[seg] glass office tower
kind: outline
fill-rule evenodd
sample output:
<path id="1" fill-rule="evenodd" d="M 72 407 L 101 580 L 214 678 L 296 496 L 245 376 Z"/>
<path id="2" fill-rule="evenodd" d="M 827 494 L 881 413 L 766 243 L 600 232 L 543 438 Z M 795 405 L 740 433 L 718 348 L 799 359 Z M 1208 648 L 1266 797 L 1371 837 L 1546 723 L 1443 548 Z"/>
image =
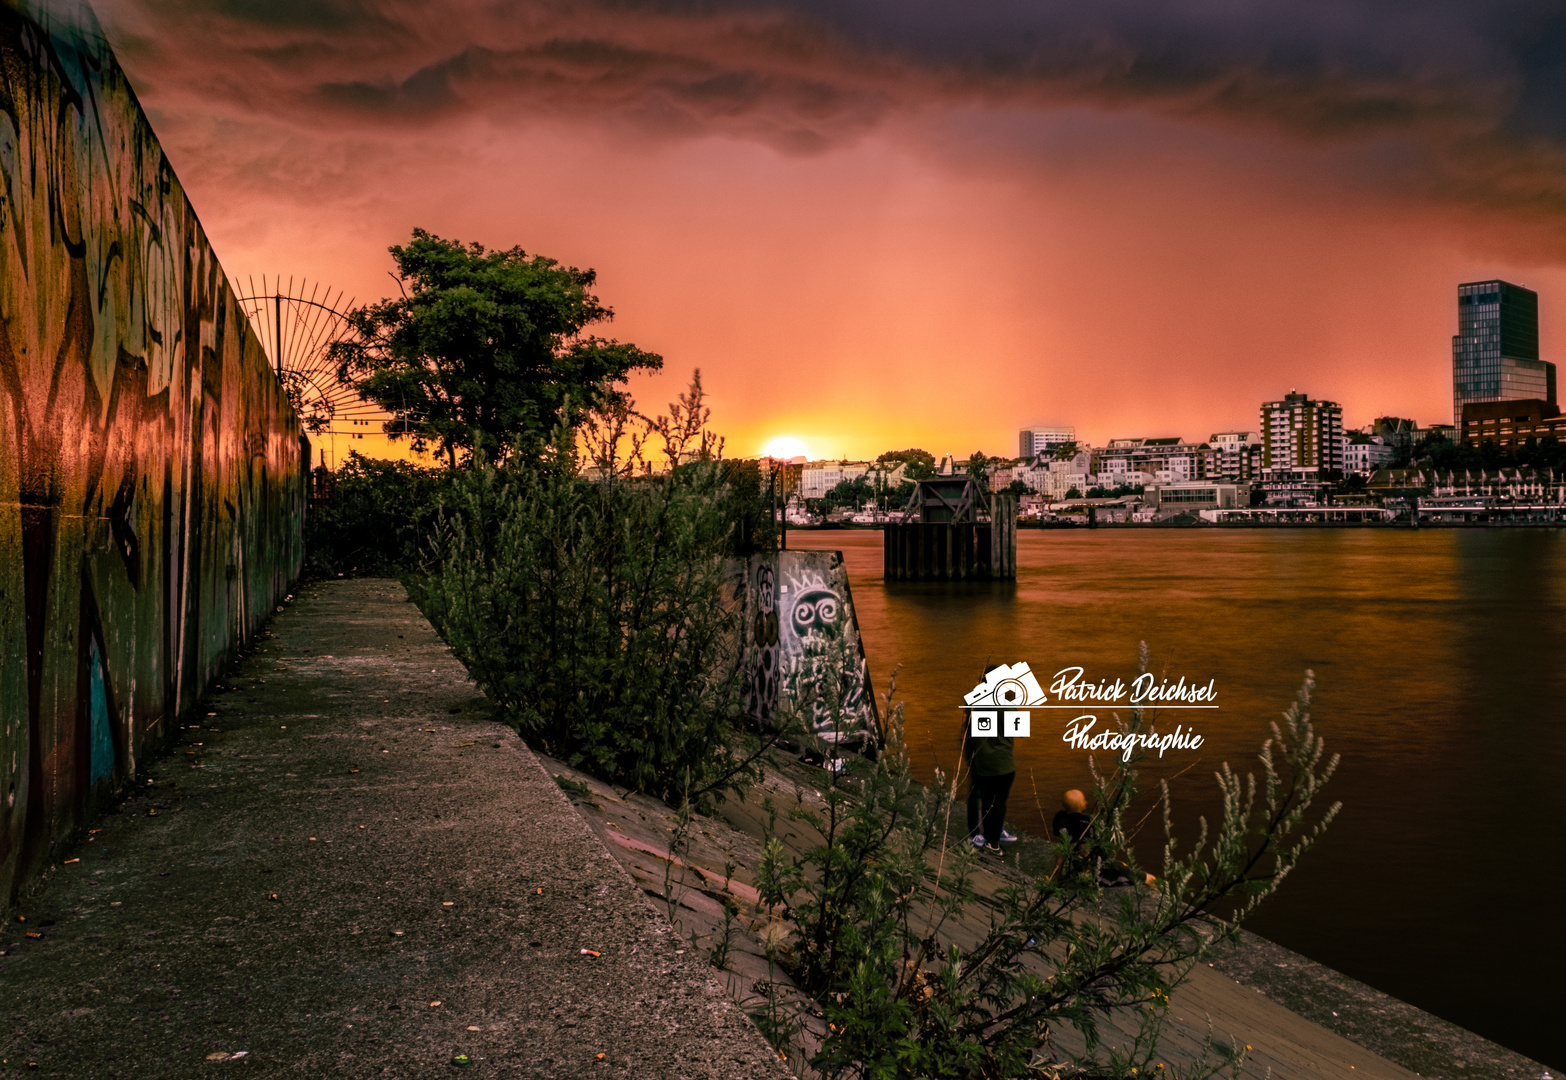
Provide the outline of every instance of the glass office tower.
<path id="1" fill-rule="evenodd" d="M 1459 284 L 1458 310 L 1459 332 L 1453 339 L 1454 423 L 1461 425 L 1464 403 L 1535 399 L 1555 403 L 1555 365 L 1539 360 L 1538 307 L 1536 292 L 1499 280 Z"/>

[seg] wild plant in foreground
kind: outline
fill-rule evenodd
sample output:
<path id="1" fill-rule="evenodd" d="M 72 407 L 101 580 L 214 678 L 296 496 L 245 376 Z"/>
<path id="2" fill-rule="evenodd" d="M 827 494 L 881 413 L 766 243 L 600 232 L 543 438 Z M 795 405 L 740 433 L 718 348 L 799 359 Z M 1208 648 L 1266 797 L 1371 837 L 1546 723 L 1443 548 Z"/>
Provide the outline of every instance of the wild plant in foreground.
<path id="1" fill-rule="evenodd" d="M 707 431 L 699 377 L 664 417 L 638 420 L 622 400 L 617 409 L 594 415 L 591 469 L 583 470 L 574 434 L 562 428 L 548 452 L 498 467 L 481 461 L 451 481 L 420 573 L 409 589 L 471 675 L 534 748 L 621 785 L 677 802 L 708 802 L 754 773 L 757 754 L 766 740 L 744 726 L 740 703 L 742 665 L 729 559 L 741 543 L 771 542 L 760 527 L 735 528 L 756 517 L 760 497 L 758 477 L 720 461 L 721 442 Z M 650 436 L 662 439 L 665 468 L 653 473 L 642 452 Z"/>
<path id="2" fill-rule="evenodd" d="M 1169 995 L 1217 942 L 1234 935 L 1241 920 L 1274 891 L 1337 813 L 1339 804 L 1311 812 L 1338 759 L 1327 759 L 1308 714 L 1313 679 L 1308 672 L 1296 701 L 1260 748 L 1261 782 L 1223 767 L 1217 774 L 1224 810 L 1215 831 L 1202 818 L 1194 844 L 1180 854 L 1167 783 L 1162 786 L 1163 860 L 1157 883 L 1104 890 L 1094 866 L 1067 837 L 1059 840 L 1053 869 L 1013 881 L 982 899 L 975 891 L 976 855 L 954 823 L 956 784 L 925 787 L 912 780 L 902 734 L 901 707 L 889 704 L 879 760 L 829 775 L 818 803 L 801 801 L 789 816 L 815 836 L 807 850 L 793 857 L 775 836 L 765 843 L 757 890 L 791 929 L 772 953 L 813 1003 L 789 1030 L 816 1033 L 809 1066 L 823 1076 L 1008 1078 L 1029 1075 L 1066 1077 L 1209 1076 L 1239 1067 L 1246 1050 L 1209 1036 L 1200 1053 L 1176 1064 L 1160 1046 Z M 1137 791 L 1137 754 L 1105 776 L 1097 773 L 1095 849 L 1128 865 L 1134 881 L 1143 881 L 1124 825 Z M 845 659 L 826 647 L 807 657 L 808 683 L 830 697 Z M 1146 718 L 1137 710 L 1120 730 L 1137 732 Z"/>

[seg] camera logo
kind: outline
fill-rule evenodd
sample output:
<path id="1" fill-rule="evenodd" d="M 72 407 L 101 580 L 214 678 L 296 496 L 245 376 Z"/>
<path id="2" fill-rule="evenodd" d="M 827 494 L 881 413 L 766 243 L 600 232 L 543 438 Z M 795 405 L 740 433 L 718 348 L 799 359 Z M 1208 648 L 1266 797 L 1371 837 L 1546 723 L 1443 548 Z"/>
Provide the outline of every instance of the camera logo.
<path id="1" fill-rule="evenodd" d="M 1000 665 L 990 670 L 982 681 L 965 695 L 963 708 L 970 714 L 970 734 L 974 737 L 992 737 L 1003 734 L 1009 737 L 1030 737 L 1030 707 L 1043 704 L 1047 698 L 1025 661 L 1011 665 Z"/>

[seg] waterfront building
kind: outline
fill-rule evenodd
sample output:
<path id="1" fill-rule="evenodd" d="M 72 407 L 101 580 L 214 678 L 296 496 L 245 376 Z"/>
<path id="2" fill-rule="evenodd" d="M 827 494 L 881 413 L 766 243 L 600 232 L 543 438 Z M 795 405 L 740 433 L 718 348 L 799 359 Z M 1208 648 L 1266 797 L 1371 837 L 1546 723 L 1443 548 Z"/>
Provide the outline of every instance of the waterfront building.
<path id="1" fill-rule="evenodd" d="M 1067 443 L 1074 443 L 1076 439 L 1074 427 L 1068 426 L 1041 426 L 1022 429 L 1019 434 L 1019 457 L 1034 458 L 1053 451 L 1054 447 Z"/>
<path id="2" fill-rule="evenodd" d="M 1467 470 L 1430 474 L 1427 493 L 1417 497 L 1415 513 L 1420 521 L 1439 522 L 1462 522 L 1559 523 L 1566 520 L 1566 477 L 1546 469 L 1501 469 L 1492 474 L 1485 470 Z"/>
<path id="3" fill-rule="evenodd" d="M 1294 506 L 1277 506 L 1204 509 L 1197 512 L 1200 519 L 1217 524 L 1259 524 L 1282 525 L 1320 524 L 1382 524 L 1394 520 L 1399 513 L 1395 508 L 1369 505 L 1331 505 L 1305 504 Z"/>
<path id="4" fill-rule="evenodd" d="M 1052 456 L 1027 462 L 1015 462 L 1007 475 L 1007 483 L 999 483 L 998 478 L 992 478 L 991 488 L 996 491 L 1004 489 L 1011 480 L 1020 480 L 1029 490 L 1040 494 L 1052 501 L 1060 501 L 1074 487 L 1083 493 L 1098 481 L 1091 471 L 1094 452 L 1090 447 L 1082 447 L 1073 455 L 1067 458 Z"/>
<path id="5" fill-rule="evenodd" d="M 1216 509 L 1230 509 L 1247 506 L 1249 501 L 1249 488 L 1243 485 L 1198 481 L 1194 482 L 1167 482 L 1146 487 L 1142 497 L 1144 508 L 1153 510 L 1156 516 L 1172 516 L 1177 513 Z"/>
<path id="6" fill-rule="evenodd" d="M 801 456 L 787 459 L 764 456 L 759 459 L 763 486 L 770 483 L 775 474 L 778 497 L 785 501 L 798 494 L 801 488 L 803 470 L 807 463 L 807 459 Z"/>
<path id="7" fill-rule="evenodd" d="M 802 466 L 799 483 L 799 493 L 805 500 L 820 499 L 844 480 L 852 480 L 868 475 L 876 463 L 863 461 L 849 462 L 811 461 Z"/>
<path id="8" fill-rule="evenodd" d="M 1220 479 L 1231 483 L 1250 483 L 1259 473 L 1262 444 L 1253 432 L 1223 432 L 1212 434 L 1208 441 L 1204 459 L 1203 475 L 1210 480 Z"/>
<path id="9" fill-rule="evenodd" d="M 1396 457 L 1396 448 L 1388 444 L 1384 436 L 1353 432 L 1343 437 L 1342 452 L 1342 469 L 1345 474 L 1368 476 L 1377 470 L 1388 466 Z"/>
<path id="10" fill-rule="evenodd" d="M 1462 425 L 1464 406 L 1471 403 L 1538 399 L 1554 405 L 1557 399 L 1555 365 L 1539 359 L 1538 300 L 1536 292 L 1498 279 L 1458 285 L 1458 334 L 1453 337 L 1453 364 L 1454 424 Z"/>
<path id="11" fill-rule="evenodd" d="M 1045 486 L 1039 489 L 1053 500 L 1065 499 L 1073 488 L 1084 494 L 1092 484 L 1093 478 L 1091 473 L 1092 451 L 1085 447 L 1069 458 L 1054 458 L 1046 463 Z"/>
<path id="12" fill-rule="evenodd" d="M 1410 447 L 1417 439 L 1418 423 L 1411 419 L 1388 416 L 1374 418 L 1367 434 L 1382 438 L 1384 443 L 1395 448 Z"/>
<path id="13" fill-rule="evenodd" d="M 1013 480 L 1020 480 L 1031 492 L 1042 492 L 1045 488 L 1049 471 L 1047 461 L 1031 460 L 1015 464 L 1010 471 Z"/>
<path id="14" fill-rule="evenodd" d="M 1342 424 L 1341 406 L 1334 402 L 1311 399 L 1305 394 L 1292 391 L 1281 400 L 1264 403 L 1261 407 L 1262 458 L 1262 479 L 1264 483 L 1325 481 L 1342 468 L 1341 447 Z"/>
<path id="15" fill-rule="evenodd" d="M 1472 446 L 1489 441 L 1504 449 L 1513 449 L 1525 445 L 1529 440 L 1552 436 L 1558 438 L 1566 436 L 1566 418 L 1553 402 L 1538 399 L 1489 402 L 1471 402 L 1464 405 L 1462 413 L 1461 441 Z"/>
<path id="16" fill-rule="evenodd" d="M 1126 484 L 1133 486 L 1156 482 L 1159 474 L 1164 472 L 1176 482 L 1205 479 L 1206 454 L 1210 448 L 1205 444 L 1187 443 L 1176 437 L 1113 439 L 1106 447 L 1092 450 L 1090 472 L 1095 474 L 1100 485 L 1110 487 Z"/>

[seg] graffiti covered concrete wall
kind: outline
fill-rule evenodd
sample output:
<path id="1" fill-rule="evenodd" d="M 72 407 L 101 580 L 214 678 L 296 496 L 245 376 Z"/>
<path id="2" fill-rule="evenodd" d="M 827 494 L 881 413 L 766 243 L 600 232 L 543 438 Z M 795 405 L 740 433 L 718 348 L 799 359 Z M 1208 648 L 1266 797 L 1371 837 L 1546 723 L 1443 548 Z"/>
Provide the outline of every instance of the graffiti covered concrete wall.
<path id="1" fill-rule="evenodd" d="M 877 710 L 842 555 L 836 551 L 783 551 L 752 556 L 739 568 L 743 576 L 745 674 L 743 706 L 750 717 L 764 727 L 775 724 L 781 711 L 798 710 L 805 725 L 824 742 L 842 743 L 859 750 L 870 750 L 878 744 Z M 821 686 L 823 673 L 833 669 L 827 650 L 837 653 L 836 687 Z"/>
<path id="2" fill-rule="evenodd" d="M 0 908 L 86 817 L 96 800 L 134 773 L 137 757 L 184 715 L 218 673 L 231 648 L 247 639 L 294 578 L 300 564 L 301 444 L 298 424 L 162 151 L 90 9 L 75 0 L 30 3 L 0 0 L 0 479 Z"/>

